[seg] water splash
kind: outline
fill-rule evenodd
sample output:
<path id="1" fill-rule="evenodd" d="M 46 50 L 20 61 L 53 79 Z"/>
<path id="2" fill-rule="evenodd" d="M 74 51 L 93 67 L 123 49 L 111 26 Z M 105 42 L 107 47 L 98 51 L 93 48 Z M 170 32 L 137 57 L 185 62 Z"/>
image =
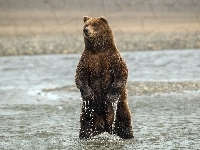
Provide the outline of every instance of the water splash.
<path id="1" fill-rule="evenodd" d="M 91 102 L 87 101 L 83 101 L 85 110 L 89 109 L 89 103 Z"/>
<path id="2" fill-rule="evenodd" d="M 119 98 L 114 102 L 112 102 L 112 106 L 114 111 L 114 120 L 112 126 L 113 129 L 114 127 L 114 126 L 116 118 L 117 106 L 119 99 Z"/>

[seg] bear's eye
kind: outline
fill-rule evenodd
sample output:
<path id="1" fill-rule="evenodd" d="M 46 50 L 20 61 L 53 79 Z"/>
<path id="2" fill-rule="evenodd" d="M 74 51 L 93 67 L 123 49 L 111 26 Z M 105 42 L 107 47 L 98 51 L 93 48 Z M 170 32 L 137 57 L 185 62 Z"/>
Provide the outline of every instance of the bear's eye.
<path id="1" fill-rule="evenodd" d="M 97 27 L 97 24 L 93 24 L 94 27 Z"/>

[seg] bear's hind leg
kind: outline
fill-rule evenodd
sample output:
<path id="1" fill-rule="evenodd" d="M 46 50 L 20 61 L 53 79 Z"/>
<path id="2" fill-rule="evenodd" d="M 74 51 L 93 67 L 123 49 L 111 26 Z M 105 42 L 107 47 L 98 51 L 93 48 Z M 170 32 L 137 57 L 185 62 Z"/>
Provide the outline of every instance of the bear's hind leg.
<path id="1" fill-rule="evenodd" d="M 104 118 L 100 116 L 93 111 L 93 109 L 89 109 L 85 111 L 82 111 L 81 117 L 80 120 L 81 125 L 80 129 L 79 138 L 82 139 L 89 139 L 94 136 L 100 134 L 104 132 L 104 128 L 105 122 L 103 119 Z"/>
<path id="2" fill-rule="evenodd" d="M 106 123 L 105 124 L 105 128 L 106 132 L 110 133 L 108 134 L 113 134 L 113 129 L 114 115 L 114 111 L 113 107 L 111 103 L 108 103 L 106 113 L 105 119 L 106 117 L 105 121 Z"/>
<path id="3" fill-rule="evenodd" d="M 131 115 L 128 105 L 126 101 L 122 100 L 123 101 L 119 101 L 118 103 L 116 115 L 115 125 L 114 130 L 114 134 L 115 134 L 120 137 L 124 139 L 129 139 L 134 138 L 131 124 Z"/>

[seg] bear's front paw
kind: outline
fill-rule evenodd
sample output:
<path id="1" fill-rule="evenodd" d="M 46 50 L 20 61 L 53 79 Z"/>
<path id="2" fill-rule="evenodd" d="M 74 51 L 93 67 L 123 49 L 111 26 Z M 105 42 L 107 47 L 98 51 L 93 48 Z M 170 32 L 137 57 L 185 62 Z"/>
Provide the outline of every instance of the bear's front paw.
<path id="1" fill-rule="evenodd" d="M 94 93 L 91 88 L 84 88 L 86 89 L 81 89 L 81 95 L 84 101 L 85 100 L 93 100 L 94 98 Z"/>
<path id="2" fill-rule="evenodd" d="M 107 99 L 108 101 L 113 103 L 114 102 L 115 102 L 119 99 L 120 95 L 116 93 L 115 94 L 109 93 L 107 95 Z"/>

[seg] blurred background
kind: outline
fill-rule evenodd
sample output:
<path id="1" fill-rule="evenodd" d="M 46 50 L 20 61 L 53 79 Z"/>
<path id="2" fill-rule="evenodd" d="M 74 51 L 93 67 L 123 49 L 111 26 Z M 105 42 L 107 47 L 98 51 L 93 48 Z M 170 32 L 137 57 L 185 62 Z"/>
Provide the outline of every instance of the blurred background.
<path id="1" fill-rule="evenodd" d="M 0 0 L 0 55 L 22 55 L 45 54 L 56 54 L 79 53 L 83 50 L 84 46 L 82 34 L 82 30 L 83 24 L 82 17 L 86 15 L 92 17 L 105 16 L 114 32 L 117 46 L 120 51 L 156 50 L 173 49 L 196 49 L 200 48 L 200 1 L 196 0 L 126 0 L 122 1 L 118 0 L 98 0 L 100 1 L 88 0 L 83 1 L 77 0 L 24 0 L 19 0 L 15 1 L 11 0 Z"/>

